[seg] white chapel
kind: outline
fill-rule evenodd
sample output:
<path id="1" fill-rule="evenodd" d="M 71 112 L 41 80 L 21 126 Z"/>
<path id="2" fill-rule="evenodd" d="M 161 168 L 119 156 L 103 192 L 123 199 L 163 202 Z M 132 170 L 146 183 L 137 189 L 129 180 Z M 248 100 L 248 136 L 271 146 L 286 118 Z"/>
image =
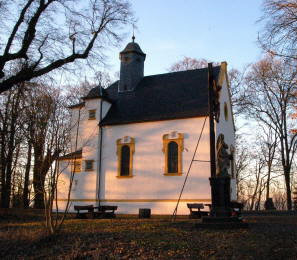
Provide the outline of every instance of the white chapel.
<path id="1" fill-rule="evenodd" d="M 210 173 L 210 163 L 208 105 L 208 68 L 144 76 L 144 66 L 146 55 L 133 39 L 120 54 L 120 79 L 104 89 L 99 86 L 92 89 L 86 96 L 82 98 L 83 102 L 72 106 L 72 130 L 71 153 L 59 158 L 59 166 L 62 173 L 59 180 L 57 197 L 59 210 L 63 210 L 66 204 L 70 173 L 74 171 L 74 175 L 70 199 L 72 212 L 74 205 L 118 205 L 117 213 L 130 214 L 137 214 L 139 208 L 150 208 L 153 214 L 173 214 L 183 183 L 188 172 L 187 181 L 179 203 L 178 214 L 190 214 L 186 203 L 211 203 L 211 193 L 209 181 Z M 235 134 L 234 125 L 227 74 L 227 64 L 223 62 L 218 66 L 213 67 L 213 72 L 215 83 L 219 90 L 217 97 L 219 109 L 219 119 L 215 123 L 215 132 L 216 138 L 223 133 L 225 142 L 231 151 L 235 146 Z M 228 171 L 231 178 L 231 199 L 236 201 L 236 184 L 233 164 Z M 199 144 L 194 158 L 195 148 L 199 139 Z"/>

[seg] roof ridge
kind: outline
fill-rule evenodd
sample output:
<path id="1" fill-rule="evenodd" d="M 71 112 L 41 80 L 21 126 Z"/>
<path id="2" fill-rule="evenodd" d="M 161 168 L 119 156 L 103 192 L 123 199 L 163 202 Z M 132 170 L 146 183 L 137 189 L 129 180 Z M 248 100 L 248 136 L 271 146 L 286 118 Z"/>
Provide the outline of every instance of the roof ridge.
<path id="1" fill-rule="evenodd" d="M 164 73 L 155 74 L 151 75 L 147 75 L 142 78 L 145 78 L 152 77 L 163 76 L 181 73 L 192 71 L 197 71 L 206 70 L 209 68 L 207 67 L 203 67 L 205 68 L 193 69 L 179 71 L 175 71 Z M 105 90 L 119 82 L 119 79 L 115 81 L 109 85 L 105 88 L 103 89 Z M 213 66 L 213 68 L 217 68 L 222 66 L 220 65 L 216 65 L 218 66 Z"/>
<path id="2" fill-rule="evenodd" d="M 195 69 L 191 69 L 179 71 L 175 71 L 164 73 L 155 74 L 151 75 L 144 76 L 144 78 L 149 77 L 159 76 L 172 74 L 183 73 L 183 72 L 196 71 L 207 70 L 208 68 L 209 67 L 205 67 L 203 68 Z M 218 66 L 213 66 L 213 68 L 217 68 L 222 66 L 220 65 L 216 65 Z"/>

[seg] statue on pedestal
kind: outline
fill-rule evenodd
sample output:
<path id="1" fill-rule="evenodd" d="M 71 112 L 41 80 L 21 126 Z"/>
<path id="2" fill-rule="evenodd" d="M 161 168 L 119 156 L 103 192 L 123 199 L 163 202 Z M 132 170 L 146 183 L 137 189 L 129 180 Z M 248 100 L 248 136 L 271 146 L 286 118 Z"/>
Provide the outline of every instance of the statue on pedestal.
<path id="1" fill-rule="evenodd" d="M 228 172 L 228 170 L 230 167 L 230 160 L 233 160 L 233 156 L 232 153 L 228 153 L 228 149 L 229 147 L 224 141 L 224 135 L 222 134 L 221 133 L 218 137 L 216 146 L 217 152 L 217 160 L 216 175 L 219 177 L 226 177 L 230 176 Z"/>

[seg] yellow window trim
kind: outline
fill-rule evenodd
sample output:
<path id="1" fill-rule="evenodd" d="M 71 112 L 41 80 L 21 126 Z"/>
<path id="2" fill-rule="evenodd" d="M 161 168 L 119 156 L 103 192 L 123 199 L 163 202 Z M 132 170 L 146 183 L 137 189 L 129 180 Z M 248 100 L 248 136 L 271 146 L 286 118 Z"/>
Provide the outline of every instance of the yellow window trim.
<path id="1" fill-rule="evenodd" d="M 71 172 L 78 173 L 80 173 L 82 169 L 82 160 L 80 159 L 74 159 L 76 160 L 71 160 L 70 162 L 71 168 Z M 79 167 L 76 166 L 77 163 L 79 163 Z"/>
<path id="2" fill-rule="evenodd" d="M 116 140 L 117 148 L 118 165 L 117 176 L 119 178 L 129 178 L 133 177 L 133 155 L 135 151 L 135 139 L 131 137 L 126 136 L 122 138 Z M 130 150 L 130 154 L 129 169 L 129 175 L 127 176 L 122 176 L 121 173 L 121 167 L 122 151 L 122 147 L 125 145 L 129 146 Z M 128 142 L 123 142 L 121 141 L 127 139 L 128 137 L 130 141 Z"/>
<path id="3" fill-rule="evenodd" d="M 182 173 L 164 173 L 164 176 L 182 176 Z"/>
<path id="4" fill-rule="evenodd" d="M 162 150 L 165 155 L 164 175 L 167 176 L 178 176 L 182 175 L 182 157 L 183 145 L 184 135 L 181 133 L 177 133 L 177 138 L 172 138 L 168 137 L 171 135 L 167 134 L 164 134 L 163 137 L 163 148 Z M 168 170 L 168 143 L 172 141 L 173 141 L 177 143 L 178 147 L 178 172 L 176 173 L 169 173 Z"/>
<path id="5" fill-rule="evenodd" d="M 89 110 L 89 113 L 88 120 L 96 120 L 96 109 L 93 109 Z M 90 117 L 91 114 L 92 114 L 94 115 Z"/>

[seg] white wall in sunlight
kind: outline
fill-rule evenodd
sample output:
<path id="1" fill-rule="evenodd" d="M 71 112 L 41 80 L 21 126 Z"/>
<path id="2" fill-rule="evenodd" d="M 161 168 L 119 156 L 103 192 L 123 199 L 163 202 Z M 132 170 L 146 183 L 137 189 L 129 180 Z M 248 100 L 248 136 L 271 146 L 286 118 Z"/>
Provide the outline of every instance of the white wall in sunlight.
<path id="1" fill-rule="evenodd" d="M 202 129 L 205 118 L 200 118 L 193 118 L 131 124 L 114 126 L 107 126 L 103 128 L 103 143 L 102 166 L 100 198 L 110 203 L 114 202 L 119 205 L 122 212 L 136 214 L 139 207 L 144 206 L 151 208 L 157 214 L 171 214 L 175 207 L 173 201 L 177 200 L 194 153 L 195 147 Z M 201 201 L 209 202 L 210 198 L 210 187 L 209 183 L 210 171 L 209 162 L 194 162 L 190 171 L 188 180 L 185 187 L 182 198 L 188 202 Z M 165 155 L 162 150 L 163 146 L 163 134 L 169 134 L 174 131 L 184 134 L 184 149 L 182 153 L 182 176 L 168 176 L 164 175 Z M 133 158 L 133 178 L 118 178 L 117 175 L 118 160 L 116 152 L 117 149 L 116 140 L 125 136 L 133 137 L 135 140 L 135 152 Z M 208 118 L 206 122 L 195 160 L 209 161 L 209 139 Z M 188 209 L 181 205 L 183 215 L 188 213 Z"/>
<path id="2" fill-rule="evenodd" d="M 216 137 L 217 137 L 221 134 L 225 135 L 224 136 L 225 143 L 228 144 L 229 148 L 228 152 L 230 153 L 230 148 L 232 145 L 235 149 L 235 129 L 232 112 L 231 106 L 231 102 L 229 90 L 229 87 L 226 80 L 226 74 L 224 78 L 224 79 L 220 93 L 220 118 L 219 123 L 216 123 Z M 236 200 L 236 182 L 235 178 L 236 174 L 234 172 L 232 175 L 232 167 L 229 167 L 229 173 L 231 177 L 233 174 L 233 178 L 231 178 L 231 200 Z M 233 171 L 235 171 L 235 167 L 233 164 Z M 234 160 L 233 162 L 231 161 L 234 165 Z"/>

